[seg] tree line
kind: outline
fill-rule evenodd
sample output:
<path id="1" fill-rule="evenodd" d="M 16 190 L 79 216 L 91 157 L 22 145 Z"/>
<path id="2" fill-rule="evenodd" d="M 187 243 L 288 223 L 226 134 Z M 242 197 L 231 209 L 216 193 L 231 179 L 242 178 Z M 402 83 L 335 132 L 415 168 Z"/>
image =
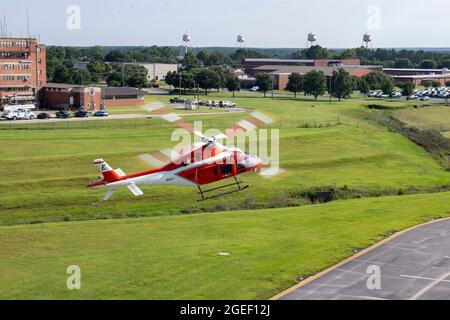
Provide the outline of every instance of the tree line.
<path id="1" fill-rule="evenodd" d="M 450 53 L 446 52 L 418 50 L 409 50 L 403 49 L 401 50 L 377 48 L 379 49 L 371 49 L 363 47 L 340 50 L 332 50 L 316 45 L 309 48 L 300 50 L 292 54 L 290 58 L 303 59 L 360 59 L 362 64 L 373 65 L 382 65 L 387 68 L 421 68 L 425 69 L 440 68 L 450 68 Z"/>
<path id="2" fill-rule="evenodd" d="M 185 69 L 182 71 L 176 72 L 168 72 L 165 79 L 166 83 L 178 89 L 178 91 L 198 88 L 204 90 L 206 96 L 211 89 L 219 90 L 226 88 L 233 93 L 233 98 L 235 93 L 235 92 L 241 90 L 240 81 L 230 68 L 214 66 L 215 67 L 208 67 Z"/>

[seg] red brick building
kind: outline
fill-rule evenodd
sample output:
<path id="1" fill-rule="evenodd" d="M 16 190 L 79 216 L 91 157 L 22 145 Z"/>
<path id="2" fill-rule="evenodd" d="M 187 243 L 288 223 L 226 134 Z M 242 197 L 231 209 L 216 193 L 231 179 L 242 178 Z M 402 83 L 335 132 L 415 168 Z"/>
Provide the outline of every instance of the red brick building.
<path id="1" fill-rule="evenodd" d="M 100 109 L 103 105 L 104 107 L 113 106 L 143 106 L 145 102 L 144 100 L 145 92 L 141 90 L 133 88 L 92 87 L 69 84 L 50 83 L 44 88 L 43 99 L 44 103 L 43 104 L 45 108 L 64 109 L 68 108 L 79 109 L 84 109 L 88 111 L 94 111 Z"/>
<path id="2" fill-rule="evenodd" d="M 393 78 L 396 84 L 400 84 L 408 82 L 413 84 L 417 86 L 438 82 L 441 86 L 445 86 L 450 80 L 450 70 L 446 69 L 416 69 L 408 68 L 404 69 L 394 68 L 384 68 L 383 72 Z"/>
<path id="3" fill-rule="evenodd" d="M 36 39 L 28 38 L 0 38 L 0 104 L 10 101 L 12 97 L 17 98 L 17 97 L 36 101 L 42 91 L 42 89 L 46 84 L 46 49 L 44 45 L 38 43 Z"/>
<path id="4" fill-rule="evenodd" d="M 242 61 L 242 66 L 246 74 L 250 76 L 255 76 L 257 68 L 264 66 L 305 66 L 316 67 L 339 66 L 348 65 L 346 66 L 360 65 L 360 59 L 345 59 L 341 60 L 337 59 L 287 59 L 265 58 L 244 58 Z"/>
<path id="5" fill-rule="evenodd" d="M 333 75 L 333 71 L 337 71 L 339 69 L 343 69 L 353 76 L 361 78 L 369 73 L 382 67 L 376 67 L 359 65 L 349 66 L 342 65 L 338 66 L 288 66 L 268 65 L 255 68 L 255 73 L 266 73 L 270 74 L 274 76 L 274 89 L 284 90 L 286 87 L 289 79 L 289 75 L 295 72 L 303 75 L 313 70 L 318 71 L 322 71 L 327 78 L 329 78 Z"/>

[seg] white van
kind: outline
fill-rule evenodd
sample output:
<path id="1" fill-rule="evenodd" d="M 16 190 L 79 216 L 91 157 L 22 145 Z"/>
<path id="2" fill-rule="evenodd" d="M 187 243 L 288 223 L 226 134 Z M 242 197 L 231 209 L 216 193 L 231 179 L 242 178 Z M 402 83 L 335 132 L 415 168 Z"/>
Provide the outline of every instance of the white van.
<path id="1" fill-rule="evenodd" d="M 36 118 L 35 114 L 30 110 L 35 109 L 35 105 L 29 104 L 31 105 L 8 105 L 4 106 L 3 110 L 2 118 L 9 120 L 27 119 L 32 120 Z"/>

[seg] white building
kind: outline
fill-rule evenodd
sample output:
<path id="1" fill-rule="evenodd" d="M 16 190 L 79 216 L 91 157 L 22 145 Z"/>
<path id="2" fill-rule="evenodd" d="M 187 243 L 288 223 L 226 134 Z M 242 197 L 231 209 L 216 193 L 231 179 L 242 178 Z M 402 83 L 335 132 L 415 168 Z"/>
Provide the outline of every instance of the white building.
<path id="1" fill-rule="evenodd" d="M 156 81 L 165 80 L 165 78 L 168 72 L 174 72 L 178 71 L 178 64 L 174 64 L 152 63 L 128 63 L 126 64 L 133 65 L 137 65 L 145 67 L 148 71 L 148 80 L 151 81 L 155 80 Z"/>

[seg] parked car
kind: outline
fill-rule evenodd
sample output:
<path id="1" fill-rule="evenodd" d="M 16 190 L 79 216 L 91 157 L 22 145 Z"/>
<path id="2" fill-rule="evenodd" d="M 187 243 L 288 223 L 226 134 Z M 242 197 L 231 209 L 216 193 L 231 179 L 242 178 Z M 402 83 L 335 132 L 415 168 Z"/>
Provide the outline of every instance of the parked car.
<path id="1" fill-rule="evenodd" d="M 219 106 L 222 108 L 231 108 L 236 107 L 236 104 L 230 101 L 219 101 Z"/>
<path id="2" fill-rule="evenodd" d="M 39 113 L 37 116 L 37 119 L 50 119 L 51 117 L 52 116 L 48 113 L 44 112 L 43 113 Z"/>
<path id="3" fill-rule="evenodd" d="M 419 99 L 422 101 L 426 101 L 430 100 L 430 97 L 426 96 L 423 96 Z"/>
<path id="4" fill-rule="evenodd" d="M 81 110 L 78 111 L 74 113 L 74 117 L 81 118 L 89 117 L 89 113 L 85 111 Z"/>
<path id="5" fill-rule="evenodd" d="M 55 115 L 57 119 L 58 118 L 64 118 L 62 119 L 70 118 L 72 117 L 71 113 L 67 111 L 61 110 L 59 111 L 57 111 Z"/>
<path id="6" fill-rule="evenodd" d="M 100 110 L 96 112 L 95 111 L 94 116 L 99 117 L 107 117 L 110 115 L 104 110 Z"/>
<path id="7" fill-rule="evenodd" d="M 254 86 L 249 90 L 253 92 L 259 91 L 259 86 Z"/>
<path id="8" fill-rule="evenodd" d="M 177 103 L 185 103 L 185 99 L 182 99 L 177 97 L 175 98 L 170 99 L 170 103 L 174 104 Z"/>

